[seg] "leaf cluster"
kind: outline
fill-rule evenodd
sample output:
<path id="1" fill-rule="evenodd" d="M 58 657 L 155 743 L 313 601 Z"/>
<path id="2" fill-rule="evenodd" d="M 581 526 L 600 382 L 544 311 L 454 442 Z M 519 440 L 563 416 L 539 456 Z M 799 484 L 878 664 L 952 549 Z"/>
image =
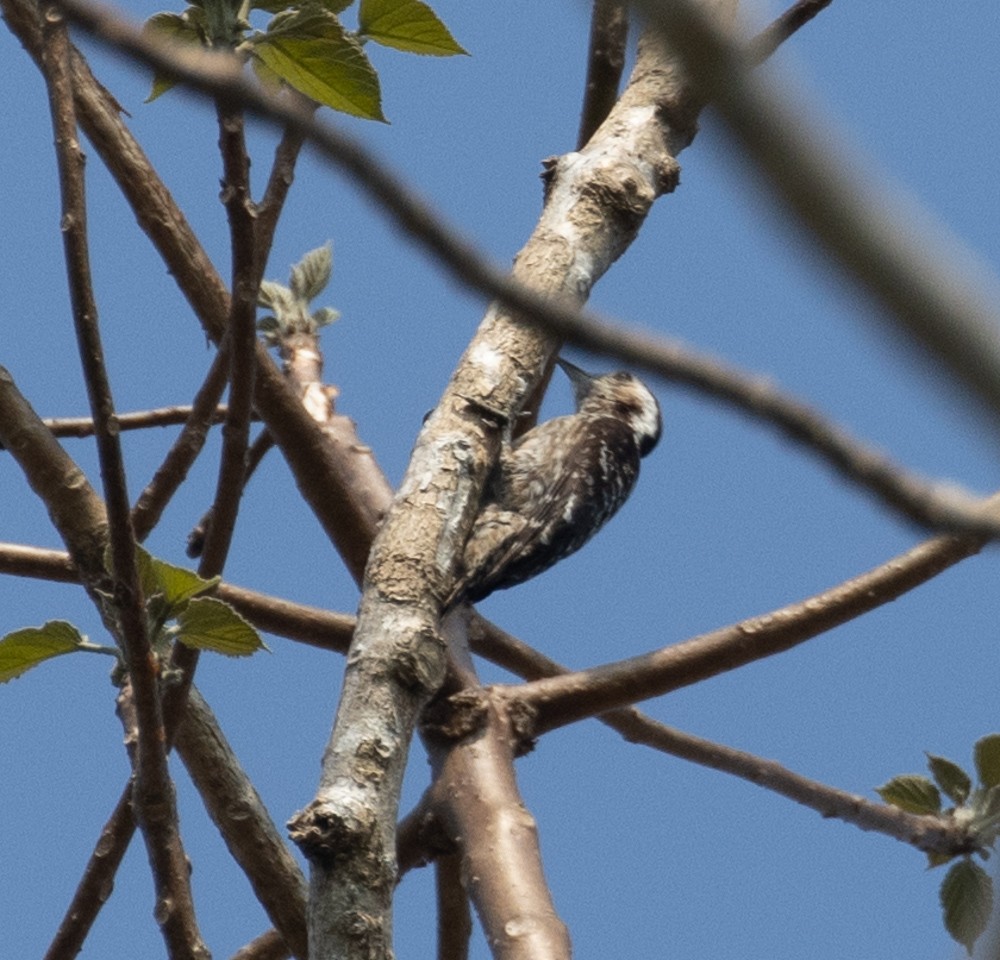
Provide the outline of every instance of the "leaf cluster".
<path id="1" fill-rule="evenodd" d="M 146 606 L 148 623 L 154 647 L 160 654 L 167 654 L 171 640 L 179 640 L 188 646 L 232 656 L 248 656 L 266 647 L 257 630 L 228 604 L 208 594 L 217 586 L 220 578 L 204 579 L 193 571 L 166 563 L 137 547 L 137 557 Z M 121 660 L 118 648 L 93 644 L 74 624 L 61 620 L 52 620 L 39 627 L 28 627 L 9 633 L 0 640 L 0 683 L 14 679 L 42 662 L 67 653 L 90 652 L 111 655 Z"/>
<path id="2" fill-rule="evenodd" d="M 357 29 L 352 31 L 344 27 L 340 17 L 354 0 L 306 0 L 298 3 L 276 0 L 195 0 L 181 13 L 159 12 L 146 21 L 145 29 L 174 43 L 232 51 L 249 60 L 260 81 L 272 85 L 286 84 L 320 104 L 360 118 L 385 121 L 381 106 L 379 77 L 363 49 L 367 40 L 405 52 L 434 56 L 448 56 L 466 53 L 432 9 L 420 0 L 359 0 Z M 155 76 L 147 103 L 174 86 L 170 77 Z M 264 31 L 254 29 L 248 17 L 253 10 L 272 15 Z"/>
<path id="3" fill-rule="evenodd" d="M 300 262 L 292 267 L 288 286 L 265 280 L 261 282 L 258 294 L 258 304 L 274 312 L 260 319 L 256 324 L 268 346 L 278 346 L 282 340 L 294 334 L 314 335 L 318 329 L 339 319 L 339 311 L 329 307 L 322 307 L 310 312 L 309 305 L 328 285 L 332 270 L 332 247 L 328 244 L 305 254 Z"/>
<path id="4" fill-rule="evenodd" d="M 894 777 L 876 791 L 885 802 L 914 814 L 946 818 L 962 826 L 969 839 L 972 850 L 985 860 L 1000 835 L 1000 734 L 990 734 L 977 741 L 974 748 L 974 762 L 978 783 L 960 766 L 947 758 L 928 754 L 928 767 L 932 777 L 911 774 Z M 945 926 L 951 936 L 964 946 L 971 956 L 974 945 L 986 928 L 993 905 L 993 883 L 988 873 L 966 853 L 949 869 L 941 885 L 940 894 Z M 929 853 L 930 866 L 935 867 L 954 860 L 956 855 Z M 945 798 L 951 801 L 951 806 L 945 807 Z"/>

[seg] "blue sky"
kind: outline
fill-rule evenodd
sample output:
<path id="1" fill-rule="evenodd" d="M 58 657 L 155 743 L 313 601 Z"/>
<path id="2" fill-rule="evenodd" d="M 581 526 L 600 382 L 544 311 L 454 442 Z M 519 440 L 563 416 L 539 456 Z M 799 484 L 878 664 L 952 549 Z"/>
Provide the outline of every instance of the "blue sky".
<path id="1" fill-rule="evenodd" d="M 929 960 L 958 954 L 939 921 L 936 873 L 914 849 L 820 816 L 747 783 L 630 745 L 593 721 L 549 735 L 518 767 L 526 802 L 538 820 L 548 875 L 579 957 L 812 958 L 895 956 Z M 656 383 L 666 430 L 628 507 L 586 550 L 534 582 L 489 599 L 480 608 L 506 630 L 579 668 L 649 650 L 808 596 L 882 562 L 923 537 L 764 427 L 669 384 Z M 658 203 L 635 245 L 594 291 L 594 307 L 764 374 L 914 469 L 986 492 L 997 488 L 997 442 L 943 378 L 885 332 L 876 315 L 768 204 L 766 195 L 732 150 L 709 111 L 697 140 L 681 157 L 681 188 Z M 643 705 L 658 720 L 779 761 L 800 773 L 866 796 L 892 775 L 922 770 L 925 750 L 968 764 L 975 739 L 997 729 L 997 554 L 989 550 L 891 605 L 790 652 Z M 390 126 L 326 116 L 363 139 L 499 262 L 507 264 L 529 234 L 541 206 L 540 160 L 573 149 L 582 83 L 588 12 L 578 1 L 489 7 L 440 0 L 435 7 L 471 56 L 436 61 L 373 48 Z M 998 24 L 993 4 L 875 4 L 839 0 L 790 42 L 769 69 L 780 84 L 797 88 L 878 172 L 891 178 L 992 265 L 1000 260 L 995 145 L 1000 137 Z M 343 315 L 324 335 L 328 378 L 392 481 L 399 480 L 424 413 L 433 406 L 484 307 L 399 236 L 342 178 L 304 157 L 266 274 L 281 281 L 302 253 L 331 239 L 335 274 L 324 300 Z M 0 920 L 9 957 L 41 956 L 128 772 L 105 661 L 80 657 L 53 662 L 0 689 L 0 852 Z M 7 330 L 0 357 L 42 416 L 83 415 L 86 406 L 65 294 L 49 125 L 41 76 L 14 40 L 0 31 L 4 81 L 0 297 Z M 211 361 L 202 333 L 92 152 L 87 172 L 97 293 L 117 403 L 123 411 L 187 402 Z M 198 682 L 280 825 L 311 798 L 337 697 L 341 659 L 273 637 L 270 653 L 242 662 L 203 657 Z M 274 455 L 247 490 L 226 579 L 300 601 L 353 612 L 357 591 Z M 97 72 L 131 114 L 130 123 L 225 276 L 229 264 L 214 120 L 205 104 L 176 93 L 144 106 L 148 77 L 86 44 Z M 202 931 L 217 957 L 226 957 L 267 923 L 176 766 Z M 83 957 L 161 955 L 142 845 L 135 842 Z M 78 589 L 8 579 L 0 608 L 0 632 L 65 617 L 98 639 L 101 625 Z M 1 539 L 54 547 L 60 544 L 13 464 L 0 460 Z M 149 542 L 156 554 L 181 563 L 186 532 L 212 498 L 215 444 Z M 400 960 L 427 956 L 433 941 L 429 872 L 401 884 L 395 946 Z M 133 497 L 159 462 L 173 431 L 126 437 Z M 257 129 L 252 139 L 257 186 L 266 176 L 274 137 Z M 428 768 L 416 750 L 403 807 L 420 796 Z M 99 481 L 90 442 L 69 440 L 66 448 Z M 545 412 L 568 409 L 569 387 L 557 381 Z M 608 363 L 569 352 L 585 366 L 602 370 Z M 751 8 L 761 23 L 781 7 Z M 135 16 L 163 8 L 135 0 Z"/>

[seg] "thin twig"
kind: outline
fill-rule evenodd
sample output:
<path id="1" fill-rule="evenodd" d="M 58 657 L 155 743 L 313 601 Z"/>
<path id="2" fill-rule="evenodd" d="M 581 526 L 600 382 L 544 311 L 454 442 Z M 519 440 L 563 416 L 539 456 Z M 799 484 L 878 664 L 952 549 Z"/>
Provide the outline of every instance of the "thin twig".
<path id="1" fill-rule="evenodd" d="M 128 431 L 173 426 L 185 423 L 192 413 L 193 406 L 179 405 L 168 407 L 122 413 L 117 414 L 119 429 L 124 432 Z M 56 418 L 43 418 L 43 423 L 50 429 L 54 436 L 62 438 L 88 438 L 94 435 L 94 420 L 89 417 L 60 417 Z M 208 421 L 210 425 L 217 425 L 224 420 L 226 413 L 226 406 L 221 404 L 209 413 Z"/>
<path id="2" fill-rule="evenodd" d="M 69 72 L 70 45 L 63 17 L 50 10 L 44 20 L 45 62 L 62 197 L 62 227 L 73 314 L 83 371 L 92 413 L 107 510 L 114 597 L 121 642 L 134 695 L 138 732 L 132 805 L 145 839 L 153 874 L 162 933 L 172 956 L 198 958 L 209 956 L 197 927 L 186 859 L 179 834 L 173 788 L 166 762 L 165 739 L 155 662 L 152 652 L 138 571 L 125 474 L 110 384 L 106 369 L 90 275 L 82 155 L 77 138 L 73 93 Z"/>
<path id="3" fill-rule="evenodd" d="M 306 137 L 300 129 L 286 126 L 276 147 L 269 178 L 261 200 L 257 206 L 256 237 L 262 269 L 272 245 L 274 235 L 285 200 L 294 178 L 296 164 Z M 315 111 L 318 105 L 289 88 L 284 91 L 285 95 L 299 100 L 305 109 Z"/>
<path id="4" fill-rule="evenodd" d="M 221 411 L 228 417 L 228 409 L 217 405 L 226 383 L 229 364 L 227 349 L 216 352 L 209 370 L 193 401 L 182 430 L 154 475 L 137 500 L 131 515 L 137 541 L 142 542 L 155 527 L 167 505 L 186 477 L 190 468 L 203 448 L 211 424 L 217 422 Z"/>
<path id="5" fill-rule="evenodd" d="M 625 55 L 629 26 L 628 4 L 623 0 L 593 0 L 589 41 L 587 75 L 576 149 L 582 149 L 607 117 L 617 98 L 625 61 Z"/>
<path id="6" fill-rule="evenodd" d="M 830 4 L 833 0 L 798 0 L 752 40 L 748 46 L 749 59 L 753 63 L 761 63 L 768 59 L 778 48 L 784 42 Z"/>
<path id="7" fill-rule="evenodd" d="M 269 430 L 265 428 L 256 438 L 251 445 L 247 454 L 244 475 L 242 479 L 242 483 L 244 490 L 266 454 L 274 447 L 275 443 L 273 436 Z M 200 557 L 204 549 L 206 535 L 212 523 L 213 509 L 210 507 L 188 534 L 186 551 L 188 556 L 192 558 Z"/>
<path id="8" fill-rule="evenodd" d="M 223 429 L 223 446 L 212 516 L 199 569 L 206 576 L 214 576 L 222 572 L 232 538 L 243 490 L 255 377 L 256 311 L 260 272 L 254 215 L 250 193 L 249 160 L 246 150 L 243 115 L 219 102 L 217 109 L 224 172 L 222 195 L 229 225 L 232 262 L 232 296 L 226 338 L 229 357 L 229 413 Z"/>
<path id="9" fill-rule="evenodd" d="M 661 724 L 628 708 L 614 711 L 616 727 L 627 740 L 736 776 L 784 796 L 816 811 L 825 818 L 836 818 L 867 831 L 874 831 L 906 843 L 924 852 L 954 856 L 974 850 L 965 826 L 944 817 L 913 814 L 893 806 L 876 802 L 802 776 L 774 761 L 685 733 Z"/>
<path id="10" fill-rule="evenodd" d="M 83 948 L 87 936 L 113 885 L 113 879 L 129 845 L 136 828 L 131 804 L 132 786 L 129 782 L 104 827 L 68 907 L 43 960 L 74 960 Z"/>

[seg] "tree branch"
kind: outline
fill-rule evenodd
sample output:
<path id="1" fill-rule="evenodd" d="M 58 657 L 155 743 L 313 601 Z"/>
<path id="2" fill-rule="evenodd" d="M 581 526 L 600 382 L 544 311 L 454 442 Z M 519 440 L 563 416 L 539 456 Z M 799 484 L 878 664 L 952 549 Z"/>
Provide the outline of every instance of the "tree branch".
<path id="1" fill-rule="evenodd" d="M 232 955 L 231 960 L 286 960 L 290 955 L 288 948 L 280 934 L 274 929 L 267 931 L 245 945 Z"/>
<path id="2" fill-rule="evenodd" d="M 773 761 L 688 734 L 659 723 L 631 709 L 614 710 L 617 727 L 630 742 L 645 745 L 677 757 L 736 776 L 784 796 L 816 811 L 825 818 L 836 818 L 867 831 L 875 831 L 911 845 L 924 852 L 953 856 L 970 852 L 975 848 L 965 827 L 946 817 L 913 814 L 887 804 L 878 803 L 802 776 Z"/>
<path id="3" fill-rule="evenodd" d="M 224 343 L 228 345 L 229 367 L 229 412 L 223 428 L 223 445 L 216 490 L 199 571 L 208 577 L 220 574 L 224 566 L 234 530 L 244 485 L 255 376 L 256 316 L 257 296 L 262 270 L 256 242 L 256 225 L 250 192 L 249 171 L 250 162 L 246 151 L 243 114 L 220 102 L 217 106 L 220 151 L 223 162 L 222 197 L 229 225 L 232 266 L 232 295 Z"/>
<path id="4" fill-rule="evenodd" d="M 767 60 L 778 48 L 783 43 L 830 4 L 833 0 L 798 0 L 752 40 L 748 46 L 749 62 L 756 64 Z"/>
<path id="5" fill-rule="evenodd" d="M 624 66 L 629 24 L 628 4 L 623 0 L 593 0 L 589 41 L 587 75 L 576 149 L 583 148 L 607 117 L 618 98 L 618 90 Z"/>
<path id="6" fill-rule="evenodd" d="M 131 515 L 137 541 L 142 542 L 157 525 L 164 509 L 185 479 L 191 466 L 204 446 L 210 425 L 218 420 L 218 402 L 225 387 L 229 365 L 228 348 L 223 348 L 216 353 L 209 370 L 193 401 L 183 428 L 161 464 L 137 500 Z"/>
<path id="7" fill-rule="evenodd" d="M 981 538 L 942 537 L 930 539 L 884 564 L 813 597 L 657 651 L 596 668 L 499 690 L 536 712 L 537 731 L 547 731 L 585 717 L 604 712 L 608 708 L 662 694 L 786 650 L 895 599 L 981 549 L 985 541 Z M 991 501 L 1000 505 L 1000 496 Z"/>
<path id="8" fill-rule="evenodd" d="M 176 748 L 229 851 L 248 879 L 257 898 L 293 955 L 300 960 L 307 959 L 306 909 L 307 887 L 302 873 L 246 773 L 243 769 L 207 703 L 196 689 L 191 689 L 187 711 L 176 735 Z"/>
<path id="9" fill-rule="evenodd" d="M 181 405 L 116 414 L 120 431 L 128 431 L 184 424 L 191 415 L 193 407 Z M 43 418 L 42 423 L 58 438 L 86 438 L 94 435 L 94 420 L 89 417 L 60 417 L 56 418 Z M 210 425 L 221 423 L 226 416 L 226 405 L 220 405 L 209 411 L 208 420 Z"/>
<path id="10" fill-rule="evenodd" d="M 435 862 L 435 885 L 437 912 L 437 960 L 468 960 L 472 925 L 468 899 L 461 877 L 461 858 L 453 854 L 437 858 Z"/>
<path id="11" fill-rule="evenodd" d="M 43 960 L 75 960 L 82 949 L 94 921 L 106 901 L 114 877 L 134 834 L 136 827 L 132 807 L 132 785 L 129 781 L 110 817 L 102 829 L 93 854 L 90 858 L 69 905 Z"/>
<path id="12" fill-rule="evenodd" d="M 43 31 L 45 75 L 52 113 L 62 201 L 62 224 L 71 300 L 81 359 L 93 419 L 106 502 L 113 583 L 113 602 L 136 710 L 137 734 L 132 807 L 144 835 L 153 873 L 161 930 L 172 957 L 208 958 L 195 918 L 187 861 L 179 834 L 174 793 L 166 762 L 165 733 L 159 697 L 157 667 L 151 647 L 131 525 L 128 494 L 110 384 L 106 370 L 90 276 L 82 154 L 78 145 L 72 88 L 68 67 L 70 48 L 63 18 L 49 9 L 45 17 Z"/>

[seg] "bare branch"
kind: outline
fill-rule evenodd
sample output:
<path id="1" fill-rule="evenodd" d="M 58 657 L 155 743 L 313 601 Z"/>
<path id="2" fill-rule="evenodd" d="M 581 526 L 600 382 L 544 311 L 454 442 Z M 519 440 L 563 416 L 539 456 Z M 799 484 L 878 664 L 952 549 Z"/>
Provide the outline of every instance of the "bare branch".
<path id="1" fill-rule="evenodd" d="M 43 960 L 74 960 L 83 948 L 85 940 L 113 885 L 113 879 L 135 832 L 135 821 L 131 805 L 132 785 L 129 781 L 110 817 L 102 829 L 97 843 L 69 905 Z"/>
<path id="2" fill-rule="evenodd" d="M 614 710 L 616 727 L 628 740 L 747 780 L 815 810 L 825 818 L 836 818 L 865 830 L 878 832 L 911 845 L 924 852 L 955 856 L 975 849 L 965 827 L 946 817 L 917 815 L 806 778 L 771 760 L 687 734 L 657 722 L 631 709 Z"/>
<path id="3" fill-rule="evenodd" d="M 461 877 L 461 859 L 455 854 L 438 858 L 435 862 L 435 881 L 438 931 L 437 960 L 468 960 L 472 925 L 468 899 Z"/>
<path id="4" fill-rule="evenodd" d="M 184 718 L 177 732 L 176 747 L 212 819 L 226 843 L 228 850 L 249 880 L 257 898 L 295 957 L 306 960 L 308 950 L 306 932 L 306 882 L 297 864 L 246 773 L 243 769 L 208 705 L 196 689 L 191 689 Z"/>
<path id="5" fill-rule="evenodd" d="M 524 805 L 517 785 L 514 760 L 524 732 L 517 727 L 522 715 L 500 699 L 485 697 L 468 649 L 467 622 L 470 608 L 462 608 L 447 616 L 440 625 L 448 643 L 451 663 L 450 680 L 461 688 L 453 699 L 466 701 L 471 710 L 439 713 L 434 702 L 422 718 L 421 733 L 434 773 L 434 784 L 429 796 L 434 828 L 443 832 L 457 851 L 463 876 L 477 878 L 465 892 L 474 905 L 496 960 L 569 960 L 571 948 L 568 930 L 558 915 L 544 875 L 535 821 Z"/>
<path id="6" fill-rule="evenodd" d="M 123 432 L 127 431 L 178 425 L 186 422 L 191 415 L 193 407 L 181 405 L 132 412 L 117 413 L 118 428 Z M 56 418 L 43 418 L 43 422 L 56 437 L 86 438 L 94 435 L 94 420 L 89 417 L 60 417 Z M 219 405 L 209 412 L 208 421 L 211 426 L 220 423 L 225 419 L 226 405 Z"/>
<path id="7" fill-rule="evenodd" d="M 110 384 L 105 366 L 90 275 L 82 153 L 79 148 L 69 67 L 70 46 L 63 17 L 49 10 L 43 28 L 45 76 L 49 92 L 62 197 L 62 227 L 71 298 L 81 360 L 94 423 L 106 504 L 114 591 L 114 604 L 136 709 L 137 733 L 132 805 L 145 839 L 154 877 L 162 933 L 172 957 L 208 958 L 208 953 L 198 930 L 189 881 L 188 865 L 180 839 L 173 788 L 166 762 L 165 737 L 155 661 L 152 653 L 138 571 L 125 474 Z"/>
<path id="8" fill-rule="evenodd" d="M 798 0 L 751 41 L 748 48 L 749 58 L 752 63 L 759 63 L 768 59 L 777 49 L 783 43 L 830 4 L 833 0 Z"/>
<path id="9" fill-rule="evenodd" d="M 537 730 L 546 731 L 617 706 L 665 693 L 786 650 L 889 602 L 978 551 L 986 542 L 981 538 L 934 537 L 886 563 L 811 598 L 668 647 L 658 651 L 588 670 L 503 689 L 506 695 L 537 711 Z"/>
<path id="10" fill-rule="evenodd" d="M 800 400 L 781 391 L 769 378 L 737 369 L 716 358 L 695 351 L 685 345 L 662 338 L 593 324 L 583 319 L 577 327 L 577 342 L 599 351 L 612 353 L 726 404 L 748 416 L 762 420 L 825 461 L 846 480 L 861 487 L 902 516 L 927 528 L 994 537 L 1000 535 L 1000 521 L 993 513 L 987 500 L 964 490 L 955 483 L 929 480 L 891 461 L 884 453 L 862 442 Z"/>
<path id="11" fill-rule="evenodd" d="M 577 148 L 581 149 L 590 139 L 609 114 L 618 96 L 619 86 L 624 66 L 629 24 L 628 4 L 623 0 L 593 0 L 588 55 L 587 75 L 577 143 Z"/>
<path id="12" fill-rule="evenodd" d="M 305 137 L 301 130 L 286 126 L 276 148 L 269 178 L 262 199 L 257 206 L 256 235 L 262 270 L 272 245 L 275 230 L 289 190 L 294 179 L 295 168 Z M 286 96 L 299 99 L 305 109 L 315 112 L 317 105 L 290 88 L 285 91 Z"/>
<path id="13" fill-rule="evenodd" d="M 53 523 L 68 549 L 76 577 L 83 580 L 92 596 L 111 587 L 103 561 L 107 542 L 107 516 L 103 504 L 76 463 L 69 457 L 20 392 L 9 372 L 0 366 L 0 440 L 20 467 L 32 489 L 44 504 Z"/>
<path id="14" fill-rule="evenodd" d="M 262 268 L 258 257 L 255 219 L 250 192 L 249 170 L 250 162 L 246 151 L 243 115 L 219 102 L 217 112 L 220 135 L 219 143 L 223 162 L 222 197 L 229 225 L 232 266 L 232 295 L 225 339 L 229 358 L 229 411 L 223 430 L 223 446 L 214 501 L 199 570 L 205 576 L 219 575 L 224 567 L 235 526 L 246 475 L 246 463 L 255 376 L 256 315 L 257 297 Z"/>
<path id="15" fill-rule="evenodd" d="M 229 362 L 227 349 L 221 349 L 214 357 L 208 373 L 195 397 L 181 432 L 152 478 L 137 500 L 131 515 L 136 538 L 141 543 L 158 523 L 164 509 L 185 479 L 192 464 L 204 446 L 210 424 L 218 421 L 218 401 L 225 386 Z"/>

